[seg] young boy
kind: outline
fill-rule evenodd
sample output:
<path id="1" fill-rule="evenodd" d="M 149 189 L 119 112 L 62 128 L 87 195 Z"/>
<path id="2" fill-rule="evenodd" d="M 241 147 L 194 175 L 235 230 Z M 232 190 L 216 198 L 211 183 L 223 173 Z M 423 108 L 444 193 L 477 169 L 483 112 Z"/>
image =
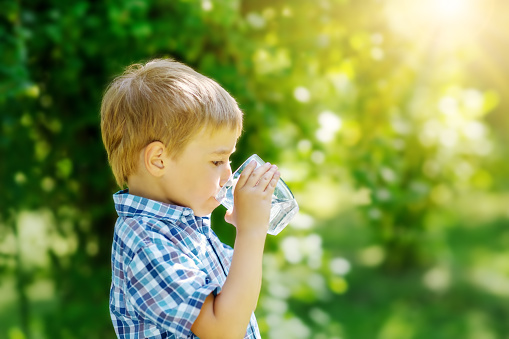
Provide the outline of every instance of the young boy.
<path id="1" fill-rule="evenodd" d="M 233 152 L 242 128 L 242 113 L 234 99 L 214 81 L 173 60 L 165 59 L 131 66 L 107 88 L 101 105 L 101 127 L 103 140 L 114 175 L 119 186 L 128 188 L 113 195 L 118 216 L 115 227 L 112 251 L 112 282 L 110 294 L 110 314 L 118 338 L 260 338 L 254 313 L 261 286 L 263 249 L 269 220 L 271 197 L 280 175 L 276 166 L 268 163 L 257 168 L 254 162 L 245 169 L 239 179 L 235 191 L 235 207 L 225 215 L 226 221 L 236 226 L 237 232 L 234 249 L 222 244 L 210 227 L 210 214 L 219 204 L 214 198 L 231 174 L 229 158 Z"/>

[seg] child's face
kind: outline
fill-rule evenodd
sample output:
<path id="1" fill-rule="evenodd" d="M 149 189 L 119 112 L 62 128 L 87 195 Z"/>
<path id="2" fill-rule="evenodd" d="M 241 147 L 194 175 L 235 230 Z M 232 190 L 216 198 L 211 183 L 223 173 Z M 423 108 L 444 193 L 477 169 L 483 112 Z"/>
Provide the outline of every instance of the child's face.
<path id="1" fill-rule="evenodd" d="M 205 216 L 211 213 L 219 204 L 215 199 L 216 194 L 227 181 L 232 173 L 229 160 L 230 155 L 234 152 L 236 143 L 239 135 L 236 130 L 224 128 L 211 133 L 208 129 L 202 130 L 189 142 L 180 155 L 176 158 L 167 157 L 166 162 L 170 166 L 165 166 L 166 170 L 163 179 L 163 191 L 167 202 L 174 204 L 191 208 L 196 216 Z"/>

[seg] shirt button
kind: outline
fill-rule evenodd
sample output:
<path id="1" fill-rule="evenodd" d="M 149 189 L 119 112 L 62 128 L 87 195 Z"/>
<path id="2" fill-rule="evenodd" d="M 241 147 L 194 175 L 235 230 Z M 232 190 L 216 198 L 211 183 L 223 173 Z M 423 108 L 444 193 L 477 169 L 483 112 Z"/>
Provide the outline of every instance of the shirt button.
<path id="1" fill-rule="evenodd" d="M 190 211 L 186 209 L 186 210 L 183 211 L 183 215 L 186 216 L 190 215 L 191 212 Z"/>

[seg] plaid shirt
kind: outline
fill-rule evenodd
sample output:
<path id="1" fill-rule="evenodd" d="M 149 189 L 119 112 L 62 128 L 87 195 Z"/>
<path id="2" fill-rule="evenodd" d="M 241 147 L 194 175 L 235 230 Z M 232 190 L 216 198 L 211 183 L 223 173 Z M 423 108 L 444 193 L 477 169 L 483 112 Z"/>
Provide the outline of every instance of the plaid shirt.
<path id="1" fill-rule="evenodd" d="M 129 194 L 127 190 L 117 192 L 114 196 L 115 206 L 119 217 L 116 222 L 112 249 L 112 281 L 110 293 L 110 314 L 118 338 L 198 338 L 191 331 L 191 327 L 198 315 L 205 299 L 210 293 L 218 294 L 221 290 L 230 267 L 233 250 L 221 242 L 211 229 L 209 217 L 196 217 L 191 209 L 162 203 Z M 260 338 L 260 333 L 253 313 L 244 338 Z"/>

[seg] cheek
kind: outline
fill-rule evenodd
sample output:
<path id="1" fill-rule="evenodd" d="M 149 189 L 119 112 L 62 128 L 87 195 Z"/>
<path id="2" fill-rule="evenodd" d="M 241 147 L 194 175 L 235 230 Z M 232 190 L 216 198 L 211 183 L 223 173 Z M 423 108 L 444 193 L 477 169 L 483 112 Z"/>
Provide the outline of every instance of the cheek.
<path id="1" fill-rule="evenodd" d="M 220 172 L 218 169 L 217 171 L 211 172 L 209 175 L 209 180 L 208 178 L 209 184 L 209 185 L 214 186 L 220 185 L 219 184 L 221 176 L 220 177 Z"/>
<path id="2" fill-rule="evenodd" d="M 196 178 L 193 184 L 195 189 L 207 195 L 215 194 L 219 186 L 220 179 L 219 172 L 214 170 L 204 171 L 200 172 L 200 177 Z"/>

